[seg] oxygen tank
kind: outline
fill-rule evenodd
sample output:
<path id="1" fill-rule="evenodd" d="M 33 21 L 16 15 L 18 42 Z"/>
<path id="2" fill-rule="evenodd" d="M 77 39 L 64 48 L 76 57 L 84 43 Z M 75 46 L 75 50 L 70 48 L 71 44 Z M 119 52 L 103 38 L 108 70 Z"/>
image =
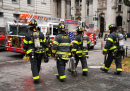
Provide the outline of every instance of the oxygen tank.
<path id="1" fill-rule="evenodd" d="M 87 35 L 83 35 L 83 47 L 86 48 L 87 48 L 87 40 L 88 36 Z"/>

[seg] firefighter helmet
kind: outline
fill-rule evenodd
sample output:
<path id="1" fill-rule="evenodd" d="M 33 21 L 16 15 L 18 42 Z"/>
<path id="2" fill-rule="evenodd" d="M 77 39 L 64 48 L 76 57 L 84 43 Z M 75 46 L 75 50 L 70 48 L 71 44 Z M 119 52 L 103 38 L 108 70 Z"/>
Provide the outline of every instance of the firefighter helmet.
<path id="1" fill-rule="evenodd" d="M 115 24 L 111 24 L 110 26 L 109 24 L 109 29 L 110 31 L 114 31 L 117 30 L 117 26 Z"/>
<path id="2" fill-rule="evenodd" d="M 62 31 L 66 31 L 66 26 L 64 24 L 60 23 L 59 22 L 58 29 Z"/>
<path id="3" fill-rule="evenodd" d="M 37 21 L 33 19 L 29 22 L 29 26 L 32 27 L 38 26 L 37 25 Z"/>
<path id="4" fill-rule="evenodd" d="M 77 32 L 83 32 L 83 31 L 82 27 L 77 26 L 76 29 Z"/>
<path id="5" fill-rule="evenodd" d="M 49 35 L 48 31 L 47 33 L 46 31 L 46 35 Z"/>

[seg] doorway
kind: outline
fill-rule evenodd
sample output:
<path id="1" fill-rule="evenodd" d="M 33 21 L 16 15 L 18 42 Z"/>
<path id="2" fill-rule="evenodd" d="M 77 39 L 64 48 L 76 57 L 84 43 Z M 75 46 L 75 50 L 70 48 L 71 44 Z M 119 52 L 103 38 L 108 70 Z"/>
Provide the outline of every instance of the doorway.
<path id="1" fill-rule="evenodd" d="M 104 31 L 104 18 L 102 17 L 100 17 L 100 32 L 103 33 Z"/>

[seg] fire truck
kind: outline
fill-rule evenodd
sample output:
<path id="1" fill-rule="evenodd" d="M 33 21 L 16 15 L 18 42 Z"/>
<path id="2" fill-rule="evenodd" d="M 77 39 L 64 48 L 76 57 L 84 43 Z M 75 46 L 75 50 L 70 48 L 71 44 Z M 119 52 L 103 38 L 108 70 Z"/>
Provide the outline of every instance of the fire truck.
<path id="1" fill-rule="evenodd" d="M 76 37 L 77 33 L 76 33 L 76 26 L 79 26 L 79 25 L 84 28 L 84 30 L 86 30 L 86 27 L 89 30 L 89 26 L 86 25 L 86 26 L 84 26 L 84 27 L 81 25 L 80 24 L 83 24 L 80 21 L 75 21 L 75 20 L 67 20 L 67 19 L 64 19 L 64 21 L 61 21 L 61 23 L 64 23 L 65 25 L 67 25 L 67 28 L 68 28 L 68 36 L 70 36 L 71 40 L 72 40 L 72 44 L 74 39 L 72 38 L 73 36 L 72 34 L 74 34 L 74 38 Z M 95 35 L 95 32 L 92 31 L 85 31 L 84 34 L 87 35 L 90 41 L 90 45 L 89 48 L 93 49 L 95 45 L 95 39 L 96 39 L 96 35 Z M 79 24 L 79 23 L 81 23 Z"/>
<path id="2" fill-rule="evenodd" d="M 7 38 L 7 43 L 5 47 L 5 50 L 10 51 L 22 53 L 24 53 L 23 46 L 23 41 L 25 37 L 26 34 L 29 30 L 28 22 L 32 19 L 36 19 L 41 32 L 45 35 L 47 31 L 48 32 L 50 33 L 50 37 L 51 37 L 53 41 L 55 36 L 58 32 L 58 29 L 57 28 L 60 21 L 60 19 L 58 18 L 54 18 L 41 16 L 37 15 L 27 14 L 21 14 L 19 17 L 19 19 L 11 21 L 7 21 L 6 26 L 6 28 L 8 32 L 7 35 L 8 33 Z"/>

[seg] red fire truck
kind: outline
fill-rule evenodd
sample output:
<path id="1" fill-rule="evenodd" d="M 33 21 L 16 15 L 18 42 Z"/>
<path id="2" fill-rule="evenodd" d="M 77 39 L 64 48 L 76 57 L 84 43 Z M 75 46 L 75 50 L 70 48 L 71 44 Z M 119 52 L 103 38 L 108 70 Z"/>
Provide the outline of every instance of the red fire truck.
<path id="1" fill-rule="evenodd" d="M 50 34 L 50 36 L 53 40 L 55 36 L 58 32 L 58 29 L 57 28 L 60 21 L 60 19 L 58 18 L 54 18 L 41 16 L 37 15 L 25 14 L 21 14 L 19 17 L 19 19 L 12 21 L 7 21 L 7 27 L 6 27 L 8 32 L 7 39 L 7 43 L 5 47 L 5 50 L 10 51 L 18 52 L 20 53 L 24 53 L 23 46 L 23 41 L 25 37 L 26 34 L 29 30 L 28 22 L 32 19 L 36 19 L 38 23 L 38 28 L 39 26 L 41 33 L 42 31 L 45 36 L 46 32 L 49 32 Z"/>

